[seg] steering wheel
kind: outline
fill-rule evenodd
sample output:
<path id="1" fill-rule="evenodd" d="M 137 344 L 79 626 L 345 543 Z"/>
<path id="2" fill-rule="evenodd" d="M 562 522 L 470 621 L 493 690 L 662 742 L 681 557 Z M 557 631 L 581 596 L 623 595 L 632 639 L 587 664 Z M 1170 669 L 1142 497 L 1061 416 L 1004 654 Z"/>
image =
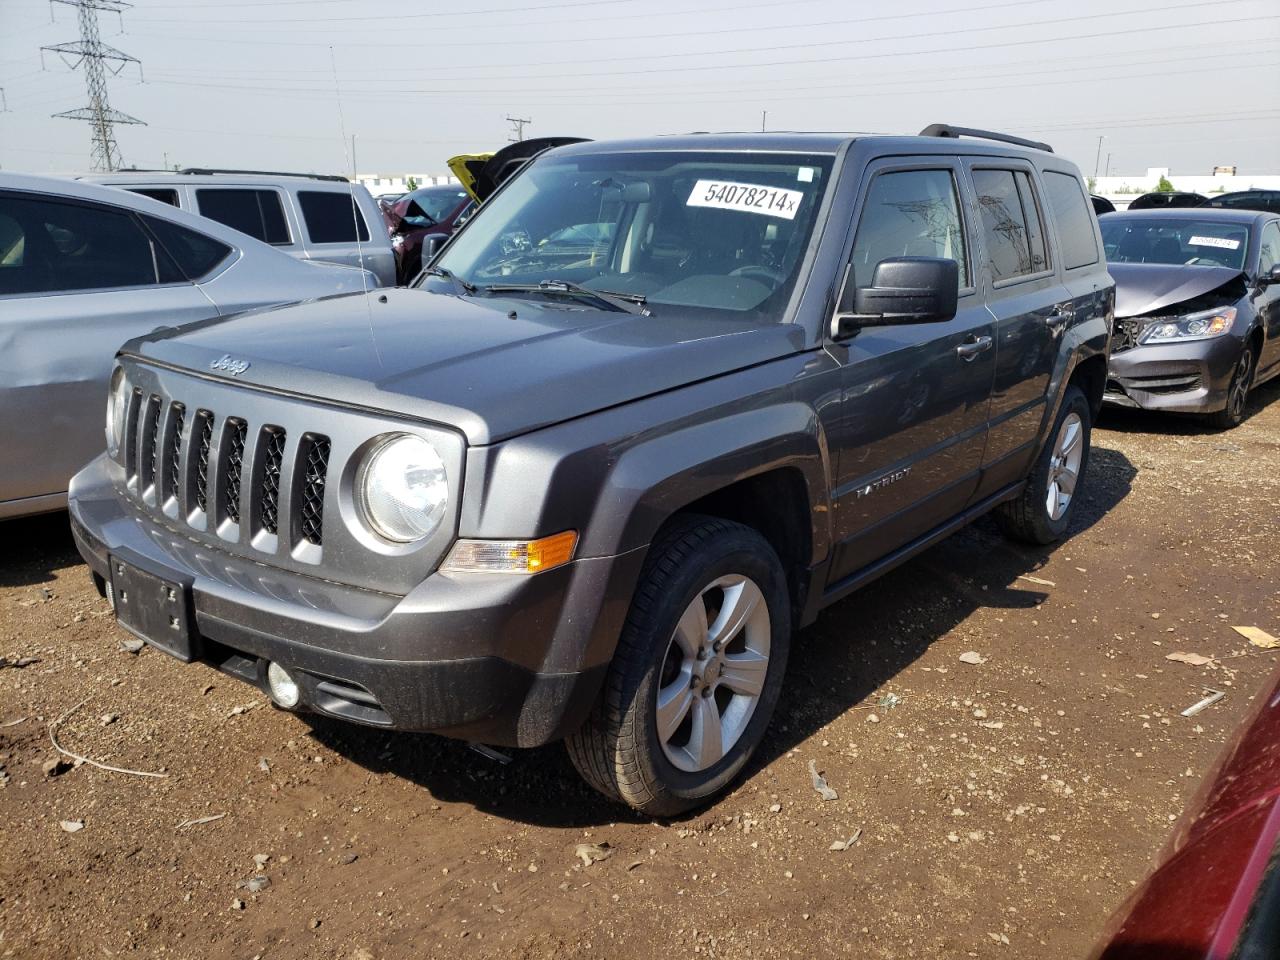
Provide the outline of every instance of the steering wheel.
<path id="1" fill-rule="evenodd" d="M 753 264 L 737 268 L 731 271 L 728 276 L 754 279 L 764 283 L 769 286 L 771 290 L 775 290 L 784 284 L 785 278 L 781 273 L 763 265 Z"/>

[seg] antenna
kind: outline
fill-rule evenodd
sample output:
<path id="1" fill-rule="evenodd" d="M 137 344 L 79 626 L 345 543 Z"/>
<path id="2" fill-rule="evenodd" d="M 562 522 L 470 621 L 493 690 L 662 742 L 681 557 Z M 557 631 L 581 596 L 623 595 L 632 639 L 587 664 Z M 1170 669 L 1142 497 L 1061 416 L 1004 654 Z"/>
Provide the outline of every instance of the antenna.
<path id="1" fill-rule="evenodd" d="M 505 119 L 512 124 L 512 136 L 508 137 L 510 142 L 519 142 L 524 140 L 524 126 L 533 122 L 532 119 L 507 116 Z"/>
<path id="2" fill-rule="evenodd" d="M 367 319 L 373 350 L 381 368 L 383 364 L 373 326 L 372 310 L 364 261 L 363 245 L 360 239 L 359 218 L 355 196 L 355 173 L 352 156 L 348 150 L 344 116 L 334 50 L 331 45 L 329 48 L 338 112 L 341 139 L 345 163 L 351 171 L 351 179 L 349 183 L 349 192 L 354 232 L 361 272 L 362 286 L 367 313 Z"/>
<path id="3" fill-rule="evenodd" d="M 80 40 L 41 47 L 42 68 L 44 51 L 55 52 L 72 71 L 84 64 L 89 100 L 88 106 L 55 114 L 53 117 L 87 121 L 91 124 L 92 134 L 91 167 L 95 170 L 111 172 L 121 167 L 120 152 L 113 133 L 115 124 L 145 125 L 144 121 L 110 108 L 107 91 L 107 71 L 116 76 L 129 64 L 138 64 L 141 78 L 141 61 L 101 41 L 98 23 L 98 11 L 114 12 L 119 15 L 133 5 L 123 0 L 50 0 L 77 8 Z"/>

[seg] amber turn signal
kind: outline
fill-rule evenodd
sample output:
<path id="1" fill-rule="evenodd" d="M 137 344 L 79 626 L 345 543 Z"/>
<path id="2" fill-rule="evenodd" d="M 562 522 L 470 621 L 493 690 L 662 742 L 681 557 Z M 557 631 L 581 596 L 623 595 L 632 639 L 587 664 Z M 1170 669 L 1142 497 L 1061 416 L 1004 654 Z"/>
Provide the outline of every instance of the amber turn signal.
<path id="1" fill-rule="evenodd" d="M 577 531 L 566 531 L 532 541 L 458 540 L 440 569 L 445 572 L 504 573 L 534 574 L 558 567 L 572 560 L 577 542 Z"/>

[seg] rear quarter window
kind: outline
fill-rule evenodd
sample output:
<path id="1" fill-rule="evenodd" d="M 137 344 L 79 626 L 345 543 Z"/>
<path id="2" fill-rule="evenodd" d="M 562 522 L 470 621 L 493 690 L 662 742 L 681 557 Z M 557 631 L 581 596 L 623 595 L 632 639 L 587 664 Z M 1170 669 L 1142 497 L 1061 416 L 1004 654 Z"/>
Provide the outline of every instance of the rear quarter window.
<path id="1" fill-rule="evenodd" d="M 346 243 L 369 240 L 369 231 L 359 209 L 350 193 L 331 191 L 303 191 L 297 192 L 309 239 L 314 243 Z"/>
<path id="2" fill-rule="evenodd" d="M 203 215 L 272 245 L 287 245 L 292 242 L 279 193 L 275 189 L 203 188 L 196 191 L 199 212 Z"/>
<path id="3" fill-rule="evenodd" d="M 155 217 L 144 215 L 142 219 L 188 280 L 199 280 L 211 273 L 232 251 L 231 247 L 211 237 Z"/>
<path id="4" fill-rule="evenodd" d="M 1065 269 L 1072 269 L 1098 263 L 1099 257 L 1094 227 L 1095 217 L 1091 212 L 1078 179 L 1072 175 L 1051 171 L 1043 171 L 1043 179 L 1047 204 L 1057 225 L 1057 231 L 1062 250 L 1062 259 Z"/>

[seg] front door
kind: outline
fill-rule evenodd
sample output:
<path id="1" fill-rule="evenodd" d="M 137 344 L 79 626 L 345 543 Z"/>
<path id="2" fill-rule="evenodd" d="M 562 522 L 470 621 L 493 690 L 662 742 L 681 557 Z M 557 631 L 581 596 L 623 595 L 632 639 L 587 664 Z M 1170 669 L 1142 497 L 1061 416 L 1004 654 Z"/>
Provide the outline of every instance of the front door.
<path id="1" fill-rule="evenodd" d="M 831 440 L 838 450 L 835 500 L 837 543 L 830 572 L 833 582 L 850 576 L 868 564 L 937 527 L 962 510 L 976 488 L 987 429 L 988 408 L 996 359 L 994 321 L 979 295 L 973 268 L 972 226 L 963 212 L 958 165 L 949 159 L 936 157 L 914 162 L 886 161 L 868 167 L 846 284 L 868 286 L 879 261 L 902 256 L 944 257 L 958 261 L 961 285 L 957 315 L 950 321 L 863 328 L 847 339 L 831 343 L 827 348 L 844 367 L 842 409 Z"/>

